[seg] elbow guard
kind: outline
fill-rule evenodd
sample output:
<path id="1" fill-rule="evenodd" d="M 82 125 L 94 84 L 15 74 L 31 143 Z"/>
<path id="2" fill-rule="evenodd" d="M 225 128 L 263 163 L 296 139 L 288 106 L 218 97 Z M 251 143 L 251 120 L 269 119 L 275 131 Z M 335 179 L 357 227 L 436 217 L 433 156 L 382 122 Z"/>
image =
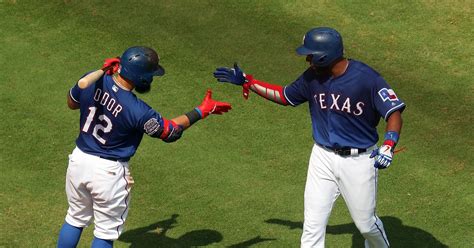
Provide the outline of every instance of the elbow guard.
<path id="1" fill-rule="evenodd" d="M 159 138 L 163 140 L 165 142 L 170 143 L 175 141 L 181 138 L 183 132 L 183 128 L 175 123 L 175 122 L 162 118 L 163 124 L 163 130 L 160 135 Z"/>
<path id="2" fill-rule="evenodd" d="M 261 96 L 276 103 L 287 106 L 288 102 L 285 97 L 283 90 L 284 90 L 283 86 L 278 85 L 274 85 L 254 79 L 252 75 L 246 75 L 247 82 L 243 85 L 243 94 L 246 99 L 248 98 L 249 89 Z"/>
<path id="3" fill-rule="evenodd" d="M 159 138 L 166 142 L 173 142 L 181 138 L 183 132 L 183 128 L 172 121 L 168 120 L 164 118 L 151 118 L 145 123 L 144 128 L 144 132 L 150 136 L 155 138 Z"/>

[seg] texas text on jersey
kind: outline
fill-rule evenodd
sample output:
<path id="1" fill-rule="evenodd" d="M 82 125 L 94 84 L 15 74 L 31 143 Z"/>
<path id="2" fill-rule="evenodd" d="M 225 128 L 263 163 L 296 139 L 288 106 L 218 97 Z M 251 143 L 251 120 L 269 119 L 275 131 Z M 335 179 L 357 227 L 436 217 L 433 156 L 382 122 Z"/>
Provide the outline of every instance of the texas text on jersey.
<path id="1" fill-rule="evenodd" d="M 365 148 L 371 147 L 378 142 L 377 125 L 381 117 L 385 119 L 392 113 L 398 110 L 403 111 L 405 107 L 404 102 L 400 100 L 382 77 L 375 71 L 363 63 L 356 60 L 349 60 L 345 73 L 335 79 L 330 76 L 316 76 L 311 69 L 307 70 L 294 82 L 284 88 L 284 94 L 286 99 L 291 105 L 296 106 L 308 101 L 312 120 L 313 136 L 315 142 L 323 146 L 338 148 L 342 147 Z"/>

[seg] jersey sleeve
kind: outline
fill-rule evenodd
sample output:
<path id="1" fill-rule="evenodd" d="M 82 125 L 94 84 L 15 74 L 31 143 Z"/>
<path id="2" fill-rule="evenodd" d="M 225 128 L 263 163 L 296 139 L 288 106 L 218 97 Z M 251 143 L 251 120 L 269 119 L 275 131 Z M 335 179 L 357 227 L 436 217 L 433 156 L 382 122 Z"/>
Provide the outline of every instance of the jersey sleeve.
<path id="1" fill-rule="evenodd" d="M 300 76 L 299 78 L 292 83 L 284 87 L 283 91 L 285 98 L 289 104 L 293 106 L 297 106 L 307 101 L 308 101 L 307 92 L 308 92 L 307 88 L 307 84 L 306 84 L 303 76 Z"/>
<path id="2" fill-rule="evenodd" d="M 79 104 L 80 104 L 80 98 L 82 90 L 79 87 L 77 83 L 70 89 L 69 94 L 71 99 L 75 102 Z"/>
<path id="3" fill-rule="evenodd" d="M 137 129 L 141 132 L 151 136 L 160 134 L 160 128 L 163 123 L 162 116 L 157 112 L 150 108 L 145 112 L 139 120 L 137 125 Z"/>
<path id="4" fill-rule="evenodd" d="M 380 75 L 376 80 L 374 95 L 374 103 L 375 107 L 381 116 L 386 120 L 393 112 L 397 111 L 403 112 L 406 106 L 404 102 L 396 95 L 394 91 Z"/>

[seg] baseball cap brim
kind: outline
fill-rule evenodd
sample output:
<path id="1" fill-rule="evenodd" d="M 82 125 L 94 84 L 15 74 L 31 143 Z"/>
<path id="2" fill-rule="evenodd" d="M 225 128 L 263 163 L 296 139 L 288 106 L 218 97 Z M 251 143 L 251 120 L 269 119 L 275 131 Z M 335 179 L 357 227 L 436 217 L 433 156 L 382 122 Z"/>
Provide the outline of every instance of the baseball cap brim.
<path id="1" fill-rule="evenodd" d="M 303 45 L 302 45 L 296 49 L 296 53 L 300 55 L 307 55 L 315 53 L 316 52 L 307 48 Z"/>
<path id="2" fill-rule="evenodd" d="M 157 68 L 157 69 L 153 74 L 153 76 L 163 76 L 165 74 L 165 70 L 162 66 L 158 65 Z"/>

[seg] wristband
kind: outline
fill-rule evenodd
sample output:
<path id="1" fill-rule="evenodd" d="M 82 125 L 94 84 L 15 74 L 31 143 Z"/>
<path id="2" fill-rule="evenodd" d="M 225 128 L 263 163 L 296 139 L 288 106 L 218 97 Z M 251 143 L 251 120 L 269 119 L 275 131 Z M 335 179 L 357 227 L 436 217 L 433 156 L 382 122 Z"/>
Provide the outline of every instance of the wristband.
<path id="1" fill-rule="evenodd" d="M 387 131 L 385 134 L 384 139 L 387 140 L 391 140 L 395 142 L 396 143 L 398 143 L 399 138 L 399 134 L 397 132 L 393 131 Z"/>
<path id="2" fill-rule="evenodd" d="M 385 140 L 383 144 L 385 145 L 389 145 L 393 150 L 398 142 L 399 138 L 399 134 L 397 132 L 391 131 L 387 131 L 385 134 L 384 138 Z"/>
<path id="3" fill-rule="evenodd" d="M 201 111 L 197 108 L 196 108 L 191 111 L 185 114 L 189 120 L 190 124 L 191 125 L 198 121 L 198 120 L 202 119 L 202 115 Z"/>

